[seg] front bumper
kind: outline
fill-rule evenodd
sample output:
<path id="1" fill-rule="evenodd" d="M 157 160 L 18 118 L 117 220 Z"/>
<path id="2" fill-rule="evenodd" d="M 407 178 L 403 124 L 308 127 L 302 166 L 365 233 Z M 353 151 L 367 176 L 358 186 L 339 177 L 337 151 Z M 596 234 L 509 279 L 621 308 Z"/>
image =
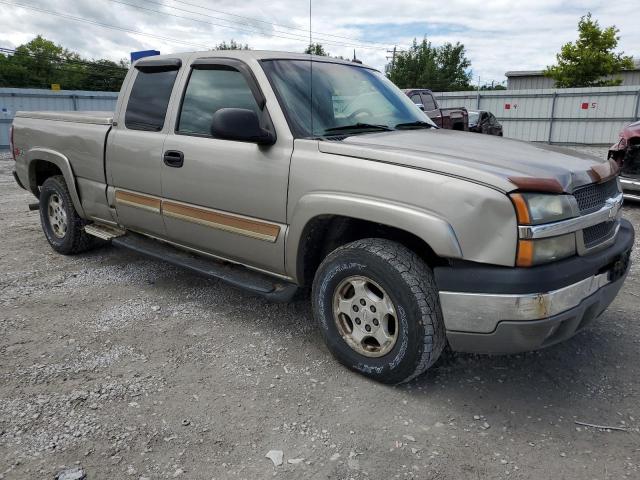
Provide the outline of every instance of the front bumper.
<path id="1" fill-rule="evenodd" d="M 627 221 L 622 219 L 620 230 L 614 243 L 604 250 L 584 257 L 577 257 L 533 268 L 510 268 L 480 265 L 463 262 L 446 267 L 438 267 L 434 271 L 440 291 L 440 299 L 448 341 L 454 351 L 485 353 L 514 353 L 542 348 L 569 338 L 585 327 L 603 312 L 613 300 L 622 286 L 630 265 L 630 254 L 634 239 L 633 226 Z"/>

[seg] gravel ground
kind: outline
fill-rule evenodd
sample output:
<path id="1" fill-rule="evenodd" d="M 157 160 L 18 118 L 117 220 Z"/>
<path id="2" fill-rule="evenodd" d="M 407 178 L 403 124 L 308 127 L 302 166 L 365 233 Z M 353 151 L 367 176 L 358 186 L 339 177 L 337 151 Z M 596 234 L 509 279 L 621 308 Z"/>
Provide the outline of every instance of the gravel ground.
<path id="1" fill-rule="evenodd" d="M 81 467 L 89 479 L 124 478 L 254 479 L 274 477 L 288 479 L 458 479 L 501 478 L 524 479 L 601 479 L 640 478 L 640 410 L 638 379 L 640 372 L 640 264 L 636 247 L 635 265 L 619 297 L 594 326 L 565 343 L 539 352 L 512 356 L 446 355 L 431 371 L 408 385 L 393 388 L 376 384 L 342 368 L 330 357 L 314 324 L 307 300 L 285 305 L 269 303 L 231 288 L 116 248 L 106 247 L 75 257 L 58 256 L 50 249 L 40 229 L 37 213 L 26 210 L 31 197 L 15 185 L 10 175 L 11 161 L 0 160 L 0 272 L 0 479 L 51 479 L 64 468 Z M 640 227 L 640 207 L 626 206 L 624 215 Z M 283 451 L 283 464 L 276 467 L 266 455 L 270 450 Z M 609 430 L 580 426 L 576 421 L 624 428 Z"/>
<path id="2" fill-rule="evenodd" d="M 594 146 L 586 145 L 584 146 L 577 146 L 565 147 L 582 153 L 586 153 L 597 157 L 602 159 L 606 159 L 610 147 L 604 146 Z"/>

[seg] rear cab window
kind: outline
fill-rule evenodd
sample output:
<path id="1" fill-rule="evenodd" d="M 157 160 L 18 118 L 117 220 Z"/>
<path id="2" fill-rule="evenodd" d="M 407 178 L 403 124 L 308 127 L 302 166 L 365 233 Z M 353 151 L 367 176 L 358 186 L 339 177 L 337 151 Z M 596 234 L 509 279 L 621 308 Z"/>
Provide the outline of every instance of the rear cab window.
<path id="1" fill-rule="evenodd" d="M 424 108 L 429 111 L 437 109 L 435 101 L 433 97 L 430 93 L 423 93 Z"/>

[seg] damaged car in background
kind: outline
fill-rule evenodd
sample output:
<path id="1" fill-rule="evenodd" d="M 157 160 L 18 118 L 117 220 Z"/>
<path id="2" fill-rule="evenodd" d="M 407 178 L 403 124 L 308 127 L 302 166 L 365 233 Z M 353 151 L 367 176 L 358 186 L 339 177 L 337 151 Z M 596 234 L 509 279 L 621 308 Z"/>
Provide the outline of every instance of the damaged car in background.
<path id="1" fill-rule="evenodd" d="M 472 132 L 499 136 L 503 136 L 503 127 L 492 112 L 482 111 L 468 111 L 469 121 L 469 131 Z"/>
<path id="2" fill-rule="evenodd" d="M 608 158 L 616 161 L 621 171 L 620 176 L 620 180 L 624 193 L 625 198 L 636 201 L 640 201 L 640 120 L 626 126 L 619 134 L 619 141 L 609 148 Z"/>

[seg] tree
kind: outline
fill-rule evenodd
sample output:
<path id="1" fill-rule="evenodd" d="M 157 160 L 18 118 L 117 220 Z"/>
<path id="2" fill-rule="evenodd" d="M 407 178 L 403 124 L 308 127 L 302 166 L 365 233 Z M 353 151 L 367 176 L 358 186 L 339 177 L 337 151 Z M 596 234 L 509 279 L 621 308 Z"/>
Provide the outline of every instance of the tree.
<path id="1" fill-rule="evenodd" d="M 116 62 L 110 60 L 100 59 L 87 64 L 85 68 L 86 76 L 83 82 L 83 89 L 94 91 L 119 91 L 129 66 L 128 61 L 124 59 Z"/>
<path id="2" fill-rule="evenodd" d="M 307 46 L 307 47 L 304 52 L 306 54 L 310 54 L 320 56 L 329 56 L 329 54 L 324 48 L 322 44 L 318 43 L 312 43 Z"/>
<path id="3" fill-rule="evenodd" d="M 241 44 L 236 42 L 235 40 L 231 39 L 229 43 L 226 43 L 226 41 L 224 41 L 216 46 L 214 50 L 249 50 L 250 48 L 247 43 L 243 45 Z"/>
<path id="4" fill-rule="evenodd" d="M 29 42 L 16 48 L 13 54 L 0 55 L 0 86 L 5 87 L 40 88 L 50 88 L 52 84 L 60 84 L 63 89 L 98 90 L 105 90 L 118 91 L 127 72 L 128 64 L 122 60 L 118 63 L 107 60 L 83 60 L 80 55 L 39 36 Z"/>
<path id="5" fill-rule="evenodd" d="M 492 84 L 486 84 L 481 86 L 479 90 L 485 91 L 506 90 L 505 86 L 501 84 L 494 84 L 492 81 Z"/>
<path id="6" fill-rule="evenodd" d="M 418 87 L 441 91 L 469 90 L 471 75 L 468 71 L 471 64 L 467 58 L 464 45 L 457 42 L 456 44 L 446 43 L 439 47 L 434 47 L 425 37 L 419 44 L 415 38 L 409 50 L 397 53 L 394 60 L 386 66 L 386 71 L 389 78 L 400 88 Z"/>
<path id="7" fill-rule="evenodd" d="M 549 66 L 545 71 L 545 75 L 554 79 L 558 88 L 610 86 L 620 85 L 622 78 L 615 78 L 615 75 L 626 69 L 634 68 L 632 57 L 626 56 L 622 52 L 614 53 L 619 41 L 618 30 L 615 26 L 601 28 L 597 20 L 593 20 L 590 12 L 586 16 L 582 16 L 578 24 L 578 39 L 575 43 L 569 42 L 562 46 L 560 52 L 556 55 L 557 65 Z"/>

